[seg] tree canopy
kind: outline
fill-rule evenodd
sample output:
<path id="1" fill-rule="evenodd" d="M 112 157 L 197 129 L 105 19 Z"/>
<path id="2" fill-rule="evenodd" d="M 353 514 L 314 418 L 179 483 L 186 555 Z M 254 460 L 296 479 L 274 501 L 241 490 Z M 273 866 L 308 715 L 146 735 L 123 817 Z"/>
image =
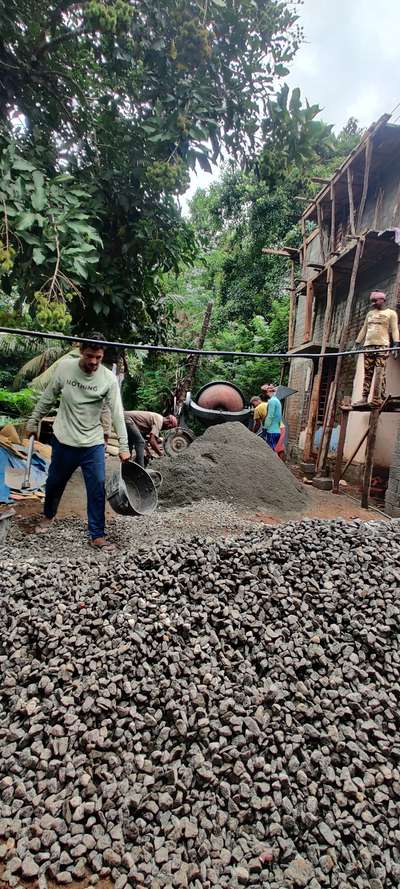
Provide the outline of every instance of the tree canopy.
<path id="1" fill-rule="evenodd" d="M 57 320 L 56 304 L 65 306 L 64 321 L 83 328 L 94 325 L 154 337 L 161 336 L 164 328 L 160 312 L 163 274 L 193 260 L 196 250 L 194 230 L 180 215 L 176 197 L 187 189 L 189 169 L 198 163 L 206 171 L 223 147 L 237 160 L 253 153 L 260 137 L 259 111 L 265 109 L 274 84 L 285 72 L 300 40 L 295 3 L 278 0 L 123 0 L 9 0 L 0 4 L 0 116 L 3 164 L 14 158 L 11 179 L 13 193 L 2 186 L 2 249 L 7 251 L 1 268 L 3 293 L 26 300 L 31 316 Z M 67 244 L 72 224 L 82 224 L 80 252 L 75 240 Z M 31 165 L 16 176 L 15 157 Z M 58 265 L 57 287 L 48 287 Z M 28 280 L 24 270 L 32 264 L 32 280 Z"/>

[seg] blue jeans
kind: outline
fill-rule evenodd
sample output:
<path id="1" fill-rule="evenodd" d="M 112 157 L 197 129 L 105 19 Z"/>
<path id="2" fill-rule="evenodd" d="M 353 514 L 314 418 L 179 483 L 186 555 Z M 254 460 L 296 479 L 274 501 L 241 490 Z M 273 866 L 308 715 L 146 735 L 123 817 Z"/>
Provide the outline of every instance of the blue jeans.
<path id="1" fill-rule="evenodd" d="M 135 422 L 131 418 L 125 420 L 126 429 L 128 438 L 128 445 L 131 455 L 134 448 L 135 451 L 135 462 L 143 468 L 144 466 L 145 440 Z"/>
<path id="2" fill-rule="evenodd" d="M 274 450 L 279 440 L 280 436 L 280 432 L 276 433 L 270 433 L 267 431 L 265 431 L 265 439 L 267 444 Z"/>
<path id="3" fill-rule="evenodd" d="M 57 438 L 53 435 L 52 450 L 52 456 L 45 491 L 44 515 L 51 520 L 56 515 L 62 495 L 69 480 L 76 469 L 81 467 L 84 478 L 87 495 L 87 506 L 89 534 L 92 540 L 105 535 L 105 453 L 104 444 L 80 448 L 66 445 L 59 442 Z"/>

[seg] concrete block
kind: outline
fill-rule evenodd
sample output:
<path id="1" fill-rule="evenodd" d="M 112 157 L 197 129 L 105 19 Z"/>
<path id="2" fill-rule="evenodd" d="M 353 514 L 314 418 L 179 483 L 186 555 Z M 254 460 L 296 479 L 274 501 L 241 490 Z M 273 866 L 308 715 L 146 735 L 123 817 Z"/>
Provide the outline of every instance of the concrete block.
<path id="1" fill-rule="evenodd" d="M 390 516 L 394 518 L 400 518 L 400 506 L 398 507 L 393 506 L 385 503 L 385 512 Z"/>

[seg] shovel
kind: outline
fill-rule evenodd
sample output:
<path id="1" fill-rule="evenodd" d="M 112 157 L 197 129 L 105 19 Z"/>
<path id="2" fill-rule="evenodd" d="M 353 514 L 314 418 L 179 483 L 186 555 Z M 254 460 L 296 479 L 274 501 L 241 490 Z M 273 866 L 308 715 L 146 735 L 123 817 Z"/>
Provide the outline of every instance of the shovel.
<path id="1" fill-rule="evenodd" d="M 14 490 L 18 489 L 25 490 L 30 488 L 30 477 L 32 458 L 34 447 L 35 435 L 30 435 L 25 470 L 13 468 L 8 468 L 5 473 L 5 481 L 8 486 Z"/>

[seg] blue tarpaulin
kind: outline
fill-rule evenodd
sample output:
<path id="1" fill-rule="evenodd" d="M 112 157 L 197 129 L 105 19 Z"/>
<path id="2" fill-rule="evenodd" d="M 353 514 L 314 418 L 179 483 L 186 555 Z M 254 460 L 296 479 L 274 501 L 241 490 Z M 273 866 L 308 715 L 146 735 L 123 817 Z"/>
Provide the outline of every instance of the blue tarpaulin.
<path id="1" fill-rule="evenodd" d="M 7 469 L 18 469 L 24 472 L 26 467 L 26 462 L 23 457 L 19 458 L 15 452 L 0 444 L 0 503 L 8 503 L 12 502 L 10 495 L 11 490 L 5 479 Z M 49 464 L 42 456 L 34 452 L 32 456 L 32 460 L 30 478 L 30 486 L 29 490 L 33 491 L 42 488 L 45 484 L 47 476 Z M 27 453 L 27 449 L 19 446 L 18 449 L 22 455 Z"/>

